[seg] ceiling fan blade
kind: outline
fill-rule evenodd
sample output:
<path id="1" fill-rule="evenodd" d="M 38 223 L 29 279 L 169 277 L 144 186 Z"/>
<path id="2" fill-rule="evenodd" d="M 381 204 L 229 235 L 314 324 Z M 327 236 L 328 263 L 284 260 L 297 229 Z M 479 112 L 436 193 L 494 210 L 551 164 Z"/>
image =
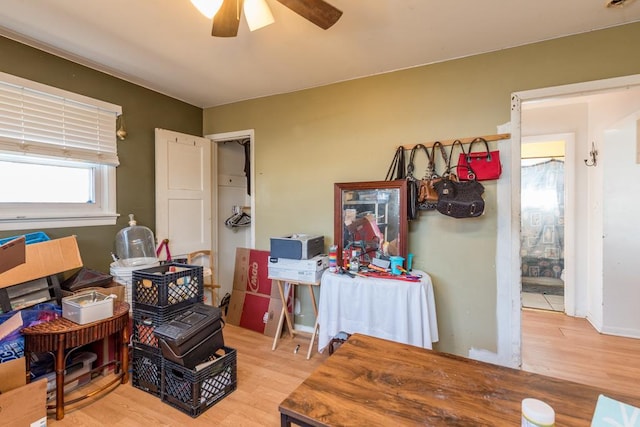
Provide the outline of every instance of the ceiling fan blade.
<path id="1" fill-rule="evenodd" d="M 326 30 L 336 23 L 342 15 L 342 11 L 327 3 L 323 0 L 277 0 L 282 4 L 293 11 L 318 26 Z"/>
<path id="2" fill-rule="evenodd" d="M 242 8 L 243 6 L 243 0 L 225 0 L 213 19 L 212 36 L 221 37 L 233 37 L 237 36 Z"/>

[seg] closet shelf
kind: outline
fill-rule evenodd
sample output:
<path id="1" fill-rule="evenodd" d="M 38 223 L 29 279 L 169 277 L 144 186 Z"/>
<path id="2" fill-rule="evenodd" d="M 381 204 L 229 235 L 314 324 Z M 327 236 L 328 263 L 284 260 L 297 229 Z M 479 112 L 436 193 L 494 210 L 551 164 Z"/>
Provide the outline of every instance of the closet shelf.
<path id="1" fill-rule="evenodd" d="M 493 135 L 479 136 L 489 142 L 494 141 L 509 139 L 512 135 L 509 133 L 504 133 L 500 134 L 495 134 Z M 452 145 L 455 141 L 459 140 L 464 144 L 468 144 L 472 142 L 476 137 L 468 137 L 466 138 L 462 138 L 443 140 L 438 141 L 444 146 L 448 146 Z M 430 142 L 420 143 L 428 148 L 432 147 L 436 141 L 432 141 Z M 418 144 L 412 145 L 402 145 L 402 148 L 406 150 L 410 150 Z"/>

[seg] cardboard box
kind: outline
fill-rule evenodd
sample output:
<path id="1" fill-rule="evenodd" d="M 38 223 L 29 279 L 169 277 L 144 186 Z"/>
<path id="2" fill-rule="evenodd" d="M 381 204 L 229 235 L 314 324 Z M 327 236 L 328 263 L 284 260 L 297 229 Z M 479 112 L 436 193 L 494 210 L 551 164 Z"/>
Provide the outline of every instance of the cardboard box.
<path id="1" fill-rule="evenodd" d="M 279 296 L 277 288 L 268 277 L 268 269 L 269 251 L 264 251 L 245 248 L 236 248 L 236 254 L 233 285 L 233 289 L 278 298 Z"/>
<path id="2" fill-rule="evenodd" d="M 2 421 L 2 425 L 19 427 L 28 426 L 47 426 L 46 400 L 47 380 L 39 380 L 26 385 L 26 367 L 24 357 L 6 362 L 0 364 L 0 378 L 2 378 L 0 385 L 0 412 Z"/>
<path id="3" fill-rule="evenodd" d="M 290 236 L 280 237 L 275 237 L 270 239 L 271 256 L 276 258 L 301 259 L 309 259 L 324 252 L 324 236 L 315 236 L 304 234 L 295 234 Z"/>
<path id="4" fill-rule="evenodd" d="M 24 263 L 0 274 L 0 288 L 2 288 L 56 274 L 77 268 L 82 267 L 82 261 L 75 236 L 67 237 L 24 246 L 26 254 Z"/>
<path id="5" fill-rule="evenodd" d="M 228 313 L 226 320 L 229 324 L 256 331 L 270 337 L 275 337 L 278 322 L 282 309 L 282 302 L 280 299 L 268 297 L 263 295 L 246 292 L 244 291 L 234 290 L 231 296 Z"/>
<path id="6" fill-rule="evenodd" d="M 259 332 L 271 337 L 275 336 L 277 325 L 282 308 L 282 304 L 277 286 L 268 277 L 268 266 L 269 252 L 244 248 L 237 248 L 236 255 L 233 287 L 226 320 L 229 324 L 239 326 Z"/>
<path id="7" fill-rule="evenodd" d="M 0 274 L 26 262 L 25 244 L 26 238 L 23 236 L 0 245 Z"/>
<path id="8" fill-rule="evenodd" d="M 39 427 L 47 426 L 46 399 L 46 393 L 47 381 L 42 379 L 0 395 L 0 413 L 2 414 L 3 426 L 12 427 L 22 427 L 26 426 Z"/>
<path id="9" fill-rule="evenodd" d="M 20 357 L 22 358 L 15 359 L 0 363 L 0 378 L 3 378 L 0 382 L 0 393 L 4 394 L 9 391 L 20 387 L 26 385 L 26 366 L 25 357 Z"/>

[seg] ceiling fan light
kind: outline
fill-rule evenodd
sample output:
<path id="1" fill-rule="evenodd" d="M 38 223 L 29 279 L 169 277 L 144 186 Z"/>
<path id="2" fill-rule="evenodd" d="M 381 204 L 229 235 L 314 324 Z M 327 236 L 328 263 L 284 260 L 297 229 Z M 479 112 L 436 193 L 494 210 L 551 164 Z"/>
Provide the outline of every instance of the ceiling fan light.
<path id="1" fill-rule="evenodd" d="M 244 14 L 251 32 L 273 23 L 274 19 L 269 7 L 265 0 L 244 0 Z"/>
<path id="2" fill-rule="evenodd" d="M 196 7 L 199 12 L 209 19 L 213 18 L 222 6 L 223 0 L 191 0 L 191 3 Z"/>

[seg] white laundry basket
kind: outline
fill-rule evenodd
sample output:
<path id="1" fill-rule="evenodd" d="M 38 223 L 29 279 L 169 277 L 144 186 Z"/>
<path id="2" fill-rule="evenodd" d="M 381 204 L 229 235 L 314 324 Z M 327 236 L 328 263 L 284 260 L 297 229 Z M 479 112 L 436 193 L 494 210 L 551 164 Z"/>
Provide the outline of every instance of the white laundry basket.
<path id="1" fill-rule="evenodd" d="M 130 258 L 116 261 L 110 264 L 110 273 L 112 276 L 114 281 L 124 286 L 125 286 L 125 302 L 132 304 L 132 275 L 133 271 L 143 269 L 149 268 L 160 265 L 158 258 L 153 258 L 150 257 L 146 258 Z"/>

